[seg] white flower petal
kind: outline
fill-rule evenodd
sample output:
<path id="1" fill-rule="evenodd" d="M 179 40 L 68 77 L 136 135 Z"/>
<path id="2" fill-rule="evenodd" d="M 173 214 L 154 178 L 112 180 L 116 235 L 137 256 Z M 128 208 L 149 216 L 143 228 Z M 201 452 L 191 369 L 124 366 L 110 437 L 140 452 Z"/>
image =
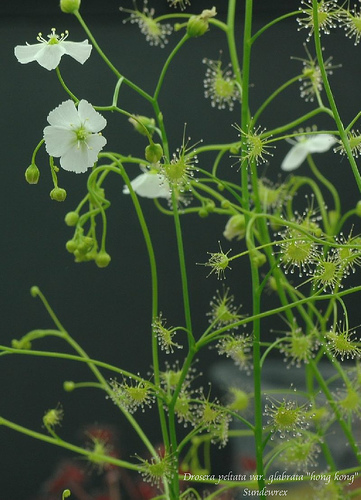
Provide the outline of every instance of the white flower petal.
<path id="1" fill-rule="evenodd" d="M 63 154 L 60 159 L 60 165 L 63 169 L 77 173 L 84 173 L 87 169 L 92 167 L 97 160 L 98 154 L 106 143 L 106 139 L 102 136 L 98 135 L 92 135 L 87 141 L 87 143 L 82 142 L 74 145 Z"/>
<path id="2" fill-rule="evenodd" d="M 48 70 L 54 69 L 59 65 L 61 57 L 65 53 L 65 49 L 60 46 L 60 44 L 50 45 L 43 43 L 38 44 L 21 46 L 15 47 L 14 53 L 20 63 L 25 64 L 33 61 L 37 61 L 41 66 Z"/>
<path id="3" fill-rule="evenodd" d="M 164 198 L 168 199 L 170 196 L 170 192 L 169 187 L 166 182 L 161 180 L 156 172 L 150 172 L 148 171 L 142 174 L 141 174 L 131 181 L 131 184 L 134 190 L 138 195 L 143 197 L 152 199 L 157 198 Z M 129 194 L 129 190 L 127 186 L 123 186 L 123 194 Z"/>
<path id="4" fill-rule="evenodd" d="M 92 134 L 87 138 L 86 142 L 88 153 L 88 157 L 91 167 L 97 160 L 97 158 L 99 153 L 103 148 L 106 145 L 107 141 L 103 135 L 99 134 Z"/>
<path id="5" fill-rule="evenodd" d="M 30 62 L 35 61 L 37 56 L 38 52 L 42 50 L 44 46 L 44 44 L 40 43 L 39 44 L 29 45 L 19 45 L 15 47 L 14 52 L 15 55 L 18 60 L 21 64 L 26 64 Z"/>
<path id="6" fill-rule="evenodd" d="M 59 157 L 66 153 L 67 150 L 73 146 L 76 142 L 76 137 L 75 133 L 71 130 L 65 129 L 61 129 L 51 126 L 47 126 L 44 130 L 44 135 L 46 150 L 50 156 Z"/>
<path id="7" fill-rule="evenodd" d="M 61 57 L 65 54 L 65 50 L 60 44 L 50 45 L 42 44 L 44 48 L 40 51 L 38 53 L 35 60 L 43 67 L 48 70 L 52 70 L 56 68 L 60 63 Z"/>
<path id="8" fill-rule="evenodd" d="M 285 171 L 292 171 L 298 168 L 303 162 L 306 158 L 309 152 L 304 142 L 300 142 L 293 146 L 287 154 L 284 159 L 281 165 L 281 169 Z"/>
<path id="9" fill-rule="evenodd" d="M 314 134 L 316 135 L 299 136 L 295 144 L 287 154 L 281 165 L 282 170 L 287 171 L 292 171 L 300 166 L 306 158 L 308 154 L 315 153 L 320 153 L 328 151 L 338 140 L 330 134 Z"/>
<path id="10" fill-rule="evenodd" d="M 309 153 L 313 153 L 318 152 L 320 153 L 328 151 L 337 141 L 335 137 L 329 134 L 319 134 L 312 136 L 308 137 L 304 143 Z"/>
<path id="11" fill-rule="evenodd" d="M 87 148 L 85 144 L 79 146 L 76 144 L 70 148 L 61 156 L 60 161 L 60 166 L 65 170 L 77 173 L 83 173 L 94 164 L 89 164 L 89 161 L 87 152 Z"/>
<path id="12" fill-rule="evenodd" d="M 59 43 L 64 49 L 67 55 L 71 56 L 73 58 L 78 62 L 82 64 L 89 58 L 92 50 L 92 45 L 88 44 L 88 40 L 84 40 L 83 42 L 76 42 L 64 41 Z"/>
<path id="13" fill-rule="evenodd" d="M 78 114 L 82 123 L 83 123 L 86 129 L 91 132 L 98 132 L 104 129 L 107 123 L 106 119 L 99 113 L 85 100 L 81 100 L 78 105 Z"/>
<path id="14" fill-rule="evenodd" d="M 62 103 L 49 113 L 47 119 L 50 125 L 61 128 L 71 129 L 72 126 L 79 127 L 81 126 L 81 120 L 78 113 L 73 101 L 69 99 L 70 100 L 65 101 Z"/>

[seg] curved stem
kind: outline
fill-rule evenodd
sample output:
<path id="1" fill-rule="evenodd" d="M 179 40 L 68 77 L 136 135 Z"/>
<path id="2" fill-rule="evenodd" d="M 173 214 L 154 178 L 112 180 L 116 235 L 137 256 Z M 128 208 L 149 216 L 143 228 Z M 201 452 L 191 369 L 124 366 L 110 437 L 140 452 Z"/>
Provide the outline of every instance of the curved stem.
<path id="1" fill-rule="evenodd" d="M 313 6 L 314 41 L 318 63 L 321 71 L 324 88 L 339 132 L 340 138 L 341 139 L 352 170 L 359 190 L 361 193 L 361 176 L 354 158 L 352 152 L 348 138 L 340 116 L 328 79 L 327 73 L 325 67 L 323 58 L 318 16 L 318 8 L 319 4 L 317 0 L 312 0 Z"/>
<path id="2" fill-rule="evenodd" d="M 185 34 L 182 39 L 181 39 L 168 57 L 163 67 L 157 83 L 156 88 L 154 92 L 153 99 L 155 101 L 157 100 L 164 80 L 165 75 L 168 69 L 171 62 L 176 54 L 184 44 L 190 37 L 186 34 Z"/>
<path id="3" fill-rule="evenodd" d="M 93 45 L 101 57 L 107 65 L 116 76 L 119 80 L 121 77 L 126 85 L 127 85 L 143 97 L 150 102 L 152 102 L 151 96 L 121 74 L 111 62 L 102 50 L 85 22 L 79 12 L 80 11 L 75 11 L 74 14 L 90 39 Z"/>
<path id="4" fill-rule="evenodd" d="M 271 22 L 264 26 L 259 30 L 252 36 L 252 45 L 258 37 L 268 29 L 277 23 L 282 21 L 290 17 L 294 16 L 299 15 L 299 11 L 295 11 L 288 13 L 277 18 L 271 21 Z"/>
<path id="5" fill-rule="evenodd" d="M 56 73 L 60 82 L 66 93 L 68 93 L 68 94 L 75 103 L 78 103 L 79 101 L 79 100 L 70 90 L 65 83 L 61 75 L 59 67 L 60 66 L 56 67 Z"/>

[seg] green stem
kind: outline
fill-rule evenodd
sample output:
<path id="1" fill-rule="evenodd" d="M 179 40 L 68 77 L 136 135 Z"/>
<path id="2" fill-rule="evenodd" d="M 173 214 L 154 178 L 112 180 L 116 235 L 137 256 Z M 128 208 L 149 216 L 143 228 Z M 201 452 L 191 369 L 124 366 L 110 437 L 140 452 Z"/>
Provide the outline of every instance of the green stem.
<path id="1" fill-rule="evenodd" d="M 135 208 L 145 241 L 148 253 L 151 271 L 152 289 L 152 324 L 158 315 L 158 284 L 156 260 L 151 238 L 138 198 L 134 191 L 124 168 L 118 163 L 121 168 L 121 174 L 128 188 Z M 156 386 L 160 387 L 160 375 L 158 349 L 158 343 L 156 334 L 152 331 L 152 355 L 154 375 L 154 381 Z M 157 399 L 158 409 L 163 438 L 166 449 L 169 451 L 169 440 L 168 433 L 163 405 L 163 403 L 158 397 Z"/>
<path id="2" fill-rule="evenodd" d="M 78 104 L 79 100 L 70 90 L 65 83 L 61 75 L 59 67 L 56 67 L 56 73 L 60 82 L 66 93 L 68 93 L 68 94 L 74 102 Z"/>
<path id="3" fill-rule="evenodd" d="M 261 114 L 266 108 L 280 93 L 291 85 L 296 82 L 299 82 L 303 75 L 296 75 L 298 76 L 294 77 L 288 81 L 283 84 L 272 93 L 262 104 L 259 108 L 254 115 L 252 119 L 252 126 L 253 126 L 257 123 L 258 119 Z"/>
<path id="4" fill-rule="evenodd" d="M 230 0 L 229 2 L 227 20 L 227 36 L 228 48 L 232 65 L 233 71 L 237 82 L 242 89 L 244 84 L 245 84 L 242 80 L 242 76 L 239 62 L 237 52 L 237 48 L 235 38 L 235 22 L 236 0 Z"/>
<path id="5" fill-rule="evenodd" d="M 319 4 L 317 0 L 312 0 L 313 6 L 314 41 L 318 63 L 321 71 L 324 88 L 339 132 L 340 138 L 343 144 L 345 151 L 350 163 L 359 191 L 361 192 L 361 176 L 354 158 L 352 152 L 348 138 L 340 116 L 328 79 L 327 73 L 325 67 L 323 58 L 318 16 L 318 8 Z"/>
<path id="6" fill-rule="evenodd" d="M 294 16 L 299 15 L 299 11 L 294 11 L 287 14 L 281 16 L 271 21 L 271 22 L 264 26 L 259 30 L 252 36 L 252 45 L 258 37 L 268 29 L 277 23 L 282 21 L 290 17 Z"/>
<path id="7" fill-rule="evenodd" d="M 255 420 L 254 431 L 255 439 L 256 467 L 258 479 L 258 485 L 260 493 L 265 486 L 263 457 L 263 426 L 262 417 L 263 413 L 261 379 L 261 365 L 260 360 L 261 356 L 260 343 L 260 298 L 258 293 L 259 285 L 259 278 L 258 269 L 251 257 L 250 259 L 253 296 L 253 354 L 254 374 L 253 372 L 254 387 L 254 402 Z M 248 132 L 250 120 L 249 101 L 250 68 L 252 41 L 252 30 L 253 0 L 246 0 L 246 4 L 243 39 L 243 65 L 242 69 L 243 85 L 241 121 L 241 128 L 244 132 Z M 244 199 L 244 208 L 249 210 L 250 204 L 248 189 L 248 161 L 242 161 L 241 165 L 242 187 L 242 191 Z M 232 12 L 234 18 L 236 0 L 230 0 L 229 5 L 229 14 Z M 246 153 L 246 148 L 245 139 L 242 142 L 242 158 L 244 158 Z M 266 498 L 265 494 L 261 493 L 261 498 Z M 249 222 L 248 217 L 246 217 L 248 223 Z"/>
<path id="8" fill-rule="evenodd" d="M 312 171 L 315 176 L 330 192 L 333 198 L 334 202 L 335 210 L 339 216 L 341 213 L 341 207 L 340 198 L 337 190 L 333 184 L 324 176 L 321 173 L 317 167 L 311 155 L 308 155 L 307 158 L 308 163 Z"/>
<path id="9" fill-rule="evenodd" d="M 92 456 L 100 462 L 112 464 L 116 466 L 125 468 L 130 470 L 139 471 L 141 467 L 137 465 L 115 458 L 109 455 L 104 455 L 98 454 L 65 441 L 32 430 L 1 417 L 0 418 L 0 426 L 3 425 L 16 431 L 38 440 L 52 444 L 69 450 L 77 454 L 83 455 L 86 457 Z"/>
<path id="10" fill-rule="evenodd" d="M 347 425 L 342 417 L 329 389 L 317 367 L 313 360 L 310 360 L 310 365 L 322 391 L 325 395 L 331 408 L 337 419 L 349 443 L 352 450 L 359 461 L 361 455 L 352 432 Z"/>
<path id="11" fill-rule="evenodd" d="M 190 37 L 186 34 L 185 34 L 182 39 L 181 39 L 168 57 L 163 67 L 157 83 L 153 98 L 154 101 L 157 101 L 164 79 L 165 76 L 171 62 L 177 53 L 184 44 L 189 38 Z"/>
<path id="12" fill-rule="evenodd" d="M 127 85 L 144 98 L 150 102 L 152 102 L 151 96 L 121 74 L 111 62 L 102 50 L 98 44 L 92 33 L 83 19 L 78 10 L 73 13 L 83 28 L 86 33 L 97 51 L 106 64 L 116 76 L 119 80 L 121 77 L 126 85 Z"/>
<path id="13" fill-rule="evenodd" d="M 192 332 L 192 325 L 190 309 L 190 304 L 189 295 L 187 274 L 184 251 L 184 247 L 182 235 L 182 232 L 177 204 L 177 200 L 174 191 L 172 191 L 172 201 L 176 234 L 178 253 L 181 276 L 182 287 L 183 295 L 183 300 L 185 319 L 186 328 L 190 335 Z M 193 336 L 187 335 L 190 343 L 189 348 L 194 347 L 194 340 Z"/>

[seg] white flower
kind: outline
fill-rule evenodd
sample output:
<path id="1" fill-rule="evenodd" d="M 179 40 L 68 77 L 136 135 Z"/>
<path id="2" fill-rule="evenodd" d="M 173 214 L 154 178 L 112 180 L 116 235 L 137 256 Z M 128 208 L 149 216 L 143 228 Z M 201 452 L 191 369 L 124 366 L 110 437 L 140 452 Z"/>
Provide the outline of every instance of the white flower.
<path id="1" fill-rule="evenodd" d="M 152 199 L 157 198 L 164 198 L 169 199 L 171 195 L 170 188 L 168 182 L 159 173 L 155 168 L 148 170 L 144 170 L 144 172 L 131 181 L 132 187 L 136 194 L 143 197 Z M 129 190 L 127 186 L 124 186 L 123 191 L 124 194 L 129 194 Z"/>
<path id="2" fill-rule="evenodd" d="M 54 70 L 59 64 L 62 56 L 66 54 L 70 56 L 80 63 L 83 64 L 89 57 L 93 46 L 89 44 L 87 39 L 81 42 L 75 42 L 65 41 L 68 35 L 67 31 L 59 36 L 55 32 L 55 28 L 52 28 L 51 34 L 47 35 L 48 40 L 44 39 L 40 32 L 37 39 L 40 43 L 29 45 L 30 44 L 16 46 L 14 50 L 15 55 L 20 63 L 25 64 L 36 60 L 40 65 L 48 70 Z"/>
<path id="3" fill-rule="evenodd" d="M 50 156 L 60 157 L 60 165 L 63 169 L 79 173 L 83 173 L 89 168 L 93 166 L 97 159 L 99 153 L 105 145 L 107 141 L 99 132 L 105 127 L 107 122 L 104 117 L 100 114 L 85 100 L 81 100 L 77 108 L 72 100 L 67 100 L 50 112 L 47 119 L 50 125 L 44 128 L 44 135 L 46 150 Z"/>
<path id="4" fill-rule="evenodd" d="M 329 150 L 337 141 L 335 137 L 329 134 L 316 134 L 312 135 L 302 135 L 297 138 L 297 141 L 292 140 L 288 141 L 294 145 L 285 157 L 281 165 L 281 169 L 285 171 L 292 171 L 298 168 L 306 158 L 308 154 L 325 152 Z"/>

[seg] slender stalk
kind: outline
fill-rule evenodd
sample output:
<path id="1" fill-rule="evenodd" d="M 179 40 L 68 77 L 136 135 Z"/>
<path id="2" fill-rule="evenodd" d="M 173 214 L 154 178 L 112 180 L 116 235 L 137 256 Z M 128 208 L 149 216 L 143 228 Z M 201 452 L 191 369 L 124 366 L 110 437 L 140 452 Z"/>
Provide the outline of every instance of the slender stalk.
<path id="1" fill-rule="evenodd" d="M 109 455 L 102 455 L 80 447 L 68 442 L 32 430 L 1 417 L 0 418 L 0 426 L 3 425 L 28 436 L 47 443 L 67 449 L 79 455 L 87 456 L 91 456 L 99 462 L 109 463 L 119 467 L 123 467 L 130 470 L 138 471 L 140 470 L 140 466 L 115 458 Z"/>
<path id="2" fill-rule="evenodd" d="M 146 92 L 121 74 L 113 64 L 108 58 L 100 47 L 93 35 L 91 31 L 83 19 L 79 11 L 75 11 L 74 14 L 83 28 L 86 33 L 97 51 L 106 64 L 115 75 L 118 79 L 122 79 L 123 82 L 144 98 L 150 102 L 152 102 L 151 96 Z"/>
<path id="3" fill-rule="evenodd" d="M 263 458 L 263 426 L 262 417 L 263 413 L 262 400 L 261 375 L 260 325 L 260 298 L 258 293 L 259 285 L 259 278 L 258 269 L 254 261 L 250 257 L 251 272 L 253 295 L 253 314 L 254 318 L 253 325 L 253 361 L 254 371 L 253 375 L 254 383 L 254 400 L 255 422 L 254 429 L 255 439 L 256 467 L 258 479 L 258 486 L 261 493 L 261 498 L 267 498 L 262 491 L 265 485 Z M 252 32 L 253 0 L 246 0 L 246 6 L 244 23 L 243 44 L 243 62 L 242 71 L 243 83 L 241 121 L 241 129 L 246 132 L 249 128 L 250 124 L 249 97 L 250 75 L 251 50 L 252 46 Z M 249 210 L 248 179 L 248 161 L 243 160 L 241 165 L 242 189 L 243 197 L 245 198 L 244 207 Z M 229 5 L 229 13 L 232 12 L 234 17 L 236 4 L 235 0 L 230 0 Z M 243 141 L 242 148 L 242 158 L 245 158 L 246 148 L 245 140 Z"/>
<path id="4" fill-rule="evenodd" d="M 156 88 L 154 92 L 153 99 L 154 101 L 158 100 L 159 95 L 165 76 L 171 62 L 174 58 L 177 53 L 184 44 L 189 38 L 189 37 L 186 33 L 176 46 L 168 57 L 163 67 L 157 83 Z"/>
<path id="5" fill-rule="evenodd" d="M 319 4 L 317 0 L 312 0 L 313 8 L 314 37 L 314 41 L 318 63 L 321 71 L 324 88 L 339 132 L 340 138 L 341 139 L 353 173 L 359 190 L 361 193 L 361 176 L 354 158 L 352 152 L 345 128 L 344 127 L 335 101 L 328 79 L 323 57 L 320 32 L 319 28 L 318 9 Z"/>

